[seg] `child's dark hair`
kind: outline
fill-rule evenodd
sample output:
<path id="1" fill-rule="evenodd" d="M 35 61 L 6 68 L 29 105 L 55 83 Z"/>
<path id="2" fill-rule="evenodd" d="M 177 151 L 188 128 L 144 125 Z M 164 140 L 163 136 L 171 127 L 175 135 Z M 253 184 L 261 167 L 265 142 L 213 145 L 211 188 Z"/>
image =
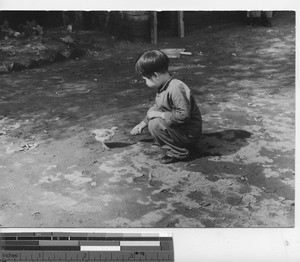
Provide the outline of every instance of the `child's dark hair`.
<path id="1" fill-rule="evenodd" d="M 147 51 L 140 55 L 135 64 L 135 70 L 138 74 L 143 76 L 147 78 L 151 78 L 151 76 L 153 76 L 155 72 L 164 73 L 168 71 L 169 59 L 166 54 L 160 51 L 156 50 L 150 50 L 152 51 Z"/>

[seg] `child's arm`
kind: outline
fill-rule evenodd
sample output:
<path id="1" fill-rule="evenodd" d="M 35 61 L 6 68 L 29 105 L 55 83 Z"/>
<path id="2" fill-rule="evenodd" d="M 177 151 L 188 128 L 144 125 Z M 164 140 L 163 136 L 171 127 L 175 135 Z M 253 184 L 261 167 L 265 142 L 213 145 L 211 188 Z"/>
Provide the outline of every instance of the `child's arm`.
<path id="1" fill-rule="evenodd" d="M 167 125 L 176 124 L 182 124 L 189 121 L 190 119 L 192 105 L 191 104 L 191 96 L 190 91 L 188 87 L 184 85 L 180 85 L 173 88 L 172 89 L 168 94 L 168 101 L 171 105 L 172 109 L 170 112 L 164 112 L 164 114 L 165 120 Z"/>
<path id="2" fill-rule="evenodd" d="M 159 118 L 165 119 L 165 114 L 164 112 L 152 110 L 153 111 L 148 111 L 147 116 L 148 119 Z"/>
<path id="3" fill-rule="evenodd" d="M 129 133 L 132 135 L 136 135 L 141 133 L 144 128 L 148 125 L 149 119 L 152 119 L 148 117 L 149 112 L 157 112 L 158 108 L 156 104 L 156 102 L 152 107 L 148 109 L 146 117 L 144 118 L 142 122 L 141 122 L 133 128 L 131 132 Z"/>
<path id="4" fill-rule="evenodd" d="M 149 121 L 151 118 L 154 118 L 152 117 L 150 117 L 153 111 L 155 114 L 155 112 L 159 112 L 159 109 L 156 103 L 154 105 L 148 109 L 146 116 L 143 120 L 147 125 Z"/>

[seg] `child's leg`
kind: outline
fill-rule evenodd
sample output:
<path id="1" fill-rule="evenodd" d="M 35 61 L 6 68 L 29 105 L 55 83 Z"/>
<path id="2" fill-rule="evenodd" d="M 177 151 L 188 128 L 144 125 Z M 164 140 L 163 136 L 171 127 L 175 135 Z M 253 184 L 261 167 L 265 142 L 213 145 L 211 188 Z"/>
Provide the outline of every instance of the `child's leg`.
<path id="1" fill-rule="evenodd" d="M 163 119 L 159 118 L 153 118 L 148 123 L 148 127 L 149 131 L 161 147 L 165 145 L 171 150 L 167 154 L 177 159 L 184 159 L 188 157 L 190 153 L 187 147 L 192 144 L 195 140 L 188 137 L 184 131 L 178 128 L 174 127 L 168 127 Z"/>

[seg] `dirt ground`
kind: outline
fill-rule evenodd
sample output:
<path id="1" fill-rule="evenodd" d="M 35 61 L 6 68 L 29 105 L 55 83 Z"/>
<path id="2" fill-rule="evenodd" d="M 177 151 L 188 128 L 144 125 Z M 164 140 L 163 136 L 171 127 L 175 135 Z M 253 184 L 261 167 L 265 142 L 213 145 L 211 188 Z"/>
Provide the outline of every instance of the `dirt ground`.
<path id="1" fill-rule="evenodd" d="M 224 23 L 207 27 L 187 35 L 184 39 L 169 37 L 159 38 L 158 45 L 120 41 L 98 32 L 78 32 L 75 37 L 90 42 L 90 53 L 82 58 L 31 69 L 0 75 L 0 221 L 1 227 L 261 227 L 294 227 L 295 184 L 295 18 L 293 13 L 277 13 L 272 20 L 272 27 L 250 27 L 241 23 Z M 151 135 L 146 131 L 132 143 L 128 134 L 133 126 L 143 119 L 148 107 L 154 102 L 155 90 L 148 89 L 140 78 L 133 72 L 134 61 L 141 52 L 150 49 L 175 48 L 183 47 L 193 55 L 171 60 L 170 71 L 189 85 L 194 94 L 203 116 L 203 136 L 191 160 L 163 166 L 156 159 L 163 154 L 159 149 L 151 147 Z M 119 128 L 111 144 L 111 151 L 104 150 L 91 133 L 93 129 L 110 128 L 114 126 Z"/>

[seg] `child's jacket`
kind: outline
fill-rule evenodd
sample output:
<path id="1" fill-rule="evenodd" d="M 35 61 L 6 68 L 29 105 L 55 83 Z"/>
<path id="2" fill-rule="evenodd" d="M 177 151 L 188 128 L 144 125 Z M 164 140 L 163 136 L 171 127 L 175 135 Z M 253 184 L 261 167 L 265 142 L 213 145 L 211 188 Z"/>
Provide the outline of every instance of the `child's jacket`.
<path id="1" fill-rule="evenodd" d="M 167 126 L 171 128 L 174 127 L 179 128 L 186 131 L 187 134 L 193 137 L 200 136 L 202 131 L 202 119 L 200 111 L 190 90 L 185 83 L 177 79 L 170 78 L 166 84 L 157 90 L 155 105 L 149 109 L 149 111 L 154 110 L 165 112 L 165 121 Z M 146 117 L 143 121 L 148 124 L 149 119 Z"/>

